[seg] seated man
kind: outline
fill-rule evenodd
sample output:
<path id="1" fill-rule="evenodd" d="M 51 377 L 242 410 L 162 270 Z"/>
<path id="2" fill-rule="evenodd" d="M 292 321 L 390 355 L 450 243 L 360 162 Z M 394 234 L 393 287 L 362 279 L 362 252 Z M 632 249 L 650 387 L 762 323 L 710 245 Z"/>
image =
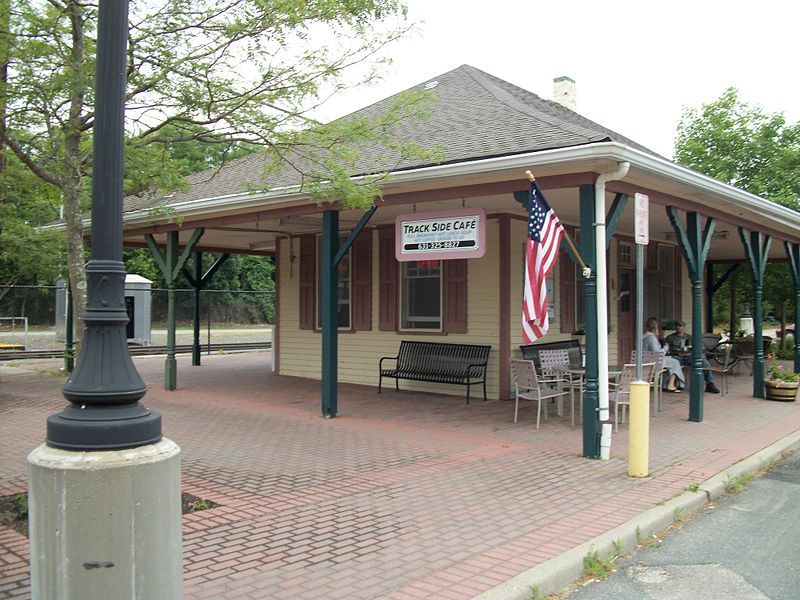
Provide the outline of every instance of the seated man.
<path id="1" fill-rule="evenodd" d="M 669 346 L 669 351 L 671 355 L 675 356 L 683 366 L 691 366 L 691 355 L 686 351 L 691 345 L 691 339 L 685 330 L 685 322 L 679 319 L 676 323 L 676 331 L 668 336 L 665 341 Z M 713 379 L 713 375 L 709 369 L 709 363 L 704 357 L 702 364 L 704 369 L 703 373 L 706 384 L 705 391 L 709 393 L 719 393 L 719 390 L 714 383 Z"/>

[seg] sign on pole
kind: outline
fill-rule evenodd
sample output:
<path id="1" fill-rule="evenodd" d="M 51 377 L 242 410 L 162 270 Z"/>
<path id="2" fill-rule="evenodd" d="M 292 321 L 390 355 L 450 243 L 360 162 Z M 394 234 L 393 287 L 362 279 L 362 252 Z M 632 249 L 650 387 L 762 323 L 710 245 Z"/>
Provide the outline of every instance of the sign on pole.
<path id="1" fill-rule="evenodd" d="M 634 193 L 636 256 L 636 342 L 635 353 L 636 375 L 637 382 L 642 379 L 643 321 L 644 281 L 644 257 L 643 246 L 649 244 L 649 198 L 646 194 Z"/>
<path id="2" fill-rule="evenodd" d="M 635 203 L 635 243 L 644 245 L 648 245 L 649 241 L 649 198 L 646 194 L 635 193 L 634 197 Z"/>

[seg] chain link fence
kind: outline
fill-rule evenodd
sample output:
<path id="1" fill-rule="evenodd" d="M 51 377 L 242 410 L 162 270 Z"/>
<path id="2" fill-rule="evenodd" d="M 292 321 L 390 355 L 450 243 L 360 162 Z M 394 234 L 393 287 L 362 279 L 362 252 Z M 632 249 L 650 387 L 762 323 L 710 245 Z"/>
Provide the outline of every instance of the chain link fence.
<path id="1" fill-rule="evenodd" d="M 0 286 L 0 348 L 26 350 L 63 350 L 65 342 L 66 288 L 62 286 Z M 269 342 L 275 318 L 273 291 L 200 290 L 200 303 L 201 345 Z M 128 338 L 132 344 L 147 346 L 166 346 L 167 340 L 168 289 L 156 289 L 132 291 L 126 289 L 126 303 L 131 321 L 128 326 Z M 190 345 L 193 341 L 194 289 L 176 289 L 175 297 L 176 345 Z"/>

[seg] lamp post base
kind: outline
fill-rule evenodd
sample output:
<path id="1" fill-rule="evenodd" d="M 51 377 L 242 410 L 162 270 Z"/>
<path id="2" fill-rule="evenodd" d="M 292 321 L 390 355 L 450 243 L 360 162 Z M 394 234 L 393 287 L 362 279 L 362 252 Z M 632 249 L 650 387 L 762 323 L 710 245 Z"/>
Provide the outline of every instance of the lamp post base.
<path id="1" fill-rule="evenodd" d="M 180 448 L 165 437 L 159 443 L 130 449 L 99 452 L 75 452 L 42 445 L 29 455 L 29 491 L 32 597 L 36 599 L 59 598 L 66 600 L 83 600 L 90 598 L 164 599 L 169 600 L 182 598 L 182 560 L 180 478 Z"/>

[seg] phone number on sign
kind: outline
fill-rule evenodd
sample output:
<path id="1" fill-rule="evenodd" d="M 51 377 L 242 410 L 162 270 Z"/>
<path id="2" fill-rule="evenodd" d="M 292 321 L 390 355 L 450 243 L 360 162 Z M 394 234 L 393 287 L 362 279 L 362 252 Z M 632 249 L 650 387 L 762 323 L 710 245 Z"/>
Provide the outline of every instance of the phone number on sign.
<path id="1" fill-rule="evenodd" d="M 438 241 L 436 242 L 422 242 L 418 244 L 418 250 L 433 250 L 440 249 L 459 248 L 459 241 Z"/>

